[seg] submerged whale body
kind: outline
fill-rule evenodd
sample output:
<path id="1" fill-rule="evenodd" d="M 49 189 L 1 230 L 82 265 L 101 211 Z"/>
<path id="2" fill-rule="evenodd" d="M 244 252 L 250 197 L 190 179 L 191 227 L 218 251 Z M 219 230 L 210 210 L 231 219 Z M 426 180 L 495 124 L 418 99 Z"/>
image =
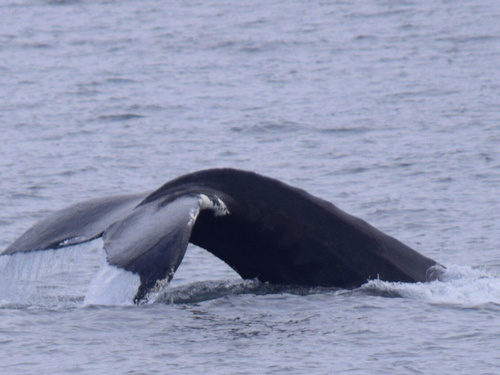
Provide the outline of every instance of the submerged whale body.
<path id="1" fill-rule="evenodd" d="M 407 282 L 424 282 L 434 278 L 438 264 L 390 236 L 378 230 L 362 220 L 344 212 L 332 204 L 302 190 L 256 173 L 232 169 L 211 169 L 185 175 L 166 183 L 154 192 L 96 199 L 76 204 L 56 212 L 36 224 L 3 251 L 2 255 L 60 248 L 89 241 L 102 236 L 108 263 L 139 275 L 141 283 L 134 298 L 135 303 L 143 301 L 151 291 L 157 289 L 170 281 L 183 258 L 189 242 L 207 250 L 228 264 L 244 279 L 256 278 L 262 281 L 278 284 L 325 286 L 348 288 L 358 287 L 370 279 Z"/>

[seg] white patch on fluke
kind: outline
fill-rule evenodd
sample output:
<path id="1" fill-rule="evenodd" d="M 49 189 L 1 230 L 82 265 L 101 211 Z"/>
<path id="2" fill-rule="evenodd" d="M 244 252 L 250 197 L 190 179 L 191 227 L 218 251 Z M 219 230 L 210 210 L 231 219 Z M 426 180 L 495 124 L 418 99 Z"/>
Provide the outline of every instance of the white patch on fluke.
<path id="1" fill-rule="evenodd" d="M 200 194 L 199 196 L 200 202 L 200 211 L 203 210 L 207 209 L 213 211 L 215 216 L 222 216 L 226 215 L 230 213 L 225 204 L 219 197 L 215 196 L 211 198 L 204 194 Z"/>
<path id="2" fill-rule="evenodd" d="M 69 245 L 81 243 L 84 239 L 84 237 L 74 237 L 65 240 L 59 243 L 59 246 L 62 247 L 71 246 Z"/>
<path id="3" fill-rule="evenodd" d="M 196 220 L 199 214 L 203 210 L 208 210 L 213 211 L 215 216 L 222 216 L 226 215 L 230 213 L 225 204 L 221 199 L 216 196 L 215 195 L 213 199 L 204 194 L 198 194 L 198 206 L 190 209 L 189 216 L 188 226 L 193 227 Z"/>
<path id="4" fill-rule="evenodd" d="M 189 218 L 188 225 L 191 229 L 192 228 L 199 214 L 200 210 L 199 206 L 194 208 L 192 208 L 189 213 Z"/>

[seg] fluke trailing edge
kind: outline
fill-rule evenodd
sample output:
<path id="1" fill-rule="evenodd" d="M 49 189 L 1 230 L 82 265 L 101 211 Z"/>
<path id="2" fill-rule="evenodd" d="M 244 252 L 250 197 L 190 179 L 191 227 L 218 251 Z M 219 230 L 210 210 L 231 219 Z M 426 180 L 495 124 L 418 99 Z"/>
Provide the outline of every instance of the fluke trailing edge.
<path id="1" fill-rule="evenodd" d="M 33 226 L 4 251 L 3 255 L 64 247 L 88 241 L 102 236 L 108 263 L 139 275 L 141 283 L 134 300 L 138 304 L 156 287 L 166 284 L 172 277 L 183 258 L 189 242 L 204 248 L 225 262 L 245 279 L 256 278 L 269 283 L 320 286 L 357 287 L 369 280 L 378 278 L 385 281 L 424 282 L 433 279 L 437 263 L 363 221 L 342 211 L 332 204 L 274 179 L 251 172 L 232 169 L 213 169 L 192 173 L 170 181 L 154 192 L 96 199 L 76 204 L 54 213 Z"/>

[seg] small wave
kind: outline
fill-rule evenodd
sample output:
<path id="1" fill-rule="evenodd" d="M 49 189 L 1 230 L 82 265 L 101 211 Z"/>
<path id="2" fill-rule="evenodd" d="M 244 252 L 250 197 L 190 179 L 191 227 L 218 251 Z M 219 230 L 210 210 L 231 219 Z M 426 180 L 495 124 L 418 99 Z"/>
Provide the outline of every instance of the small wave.
<path id="1" fill-rule="evenodd" d="M 106 83 L 117 84 L 131 84 L 139 82 L 133 79 L 123 78 L 109 78 L 105 80 Z"/>
<path id="2" fill-rule="evenodd" d="M 260 281 L 256 279 L 248 280 L 237 279 L 239 280 L 230 280 L 202 281 L 180 286 L 173 288 L 166 288 L 160 293 L 155 301 L 156 303 L 177 304 L 187 304 L 198 303 L 221 298 L 231 295 L 253 294 L 255 295 L 286 294 L 304 296 L 313 294 L 338 292 L 339 288 L 312 287 L 302 286 L 280 285 L 275 285 Z"/>
<path id="3" fill-rule="evenodd" d="M 467 307 L 472 307 L 491 304 L 500 304 L 500 278 L 490 274 L 485 271 L 464 266 L 452 266 L 447 268 L 439 280 L 428 283 L 411 283 L 389 282 L 378 280 L 372 280 L 362 286 L 359 291 L 373 295 L 388 297 L 398 297 L 426 301 L 431 303 L 455 305 Z"/>
<path id="4" fill-rule="evenodd" d="M 81 1 L 79 0 L 49 0 L 48 3 L 50 5 L 68 5 L 77 4 Z"/>
<path id="5" fill-rule="evenodd" d="M 144 116 L 131 113 L 125 113 L 127 114 L 109 115 L 102 115 L 98 117 L 97 118 L 98 121 L 103 121 L 114 122 L 123 121 L 141 118 L 146 117 Z"/>
<path id="6" fill-rule="evenodd" d="M 364 41 L 373 42 L 378 40 L 378 37 L 374 35 L 367 35 L 361 34 L 363 35 L 358 35 L 352 39 L 355 41 Z"/>
<path id="7" fill-rule="evenodd" d="M 201 281 L 173 288 L 165 288 L 158 296 L 155 302 L 159 303 L 174 304 L 191 304 L 220 298 L 234 294 L 244 294 L 262 292 L 269 286 L 256 280 L 224 280 L 222 281 Z"/>
<path id="8" fill-rule="evenodd" d="M 441 41 L 457 43 L 467 43 L 490 42 L 494 42 L 498 40 L 498 37 L 494 35 L 490 35 L 486 34 L 484 35 L 463 35 L 448 37 L 442 37 L 436 38 L 436 41 Z"/>
<path id="9" fill-rule="evenodd" d="M 232 132 L 248 134 L 276 133 L 286 133 L 298 131 L 302 128 L 298 123 L 291 121 L 282 121 L 280 122 L 261 122 L 257 124 L 253 125 L 243 126 L 235 126 L 230 129 Z"/>
<path id="10" fill-rule="evenodd" d="M 321 133 L 328 134 L 363 134 L 369 132 L 371 129 L 367 127 L 344 127 L 340 126 L 342 127 L 337 127 L 321 128 L 317 130 Z"/>
<path id="11" fill-rule="evenodd" d="M 22 48 L 27 49 L 48 49 L 52 47 L 52 45 L 48 43 L 38 43 L 35 42 L 31 43 L 26 43 L 22 44 Z"/>

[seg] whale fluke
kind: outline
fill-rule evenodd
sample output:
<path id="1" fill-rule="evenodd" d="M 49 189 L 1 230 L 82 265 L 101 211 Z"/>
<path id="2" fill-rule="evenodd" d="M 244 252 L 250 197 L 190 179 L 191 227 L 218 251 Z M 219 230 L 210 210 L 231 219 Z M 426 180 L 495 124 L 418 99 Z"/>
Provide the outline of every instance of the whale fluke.
<path id="1" fill-rule="evenodd" d="M 189 242 L 207 250 L 225 262 L 244 278 L 282 284 L 352 288 L 357 287 L 371 279 L 407 282 L 424 282 L 435 276 L 437 263 L 360 219 L 346 213 L 330 203 L 280 181 L 251 172 L 232 169 L 211 169 L 185 175 L 166 183 L 154 192 L 97 199 L 73 205 L 54 213 L 33 226 L 4 251 L 1 255 L 60 248 L 88 241 L 102 236 L 108 263 L 139 275 L 141 283 L 134 299 L 137 304 L 143 301 L 151 291 L 158 290 L 171 279 L 182 260 Z"/>

